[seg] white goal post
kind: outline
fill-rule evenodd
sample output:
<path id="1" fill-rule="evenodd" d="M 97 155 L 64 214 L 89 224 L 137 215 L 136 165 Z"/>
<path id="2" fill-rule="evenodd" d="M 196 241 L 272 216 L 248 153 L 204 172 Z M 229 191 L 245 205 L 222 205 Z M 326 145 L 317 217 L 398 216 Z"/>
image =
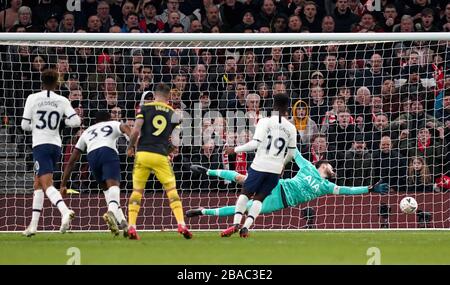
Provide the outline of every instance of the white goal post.
<path id="1" fill-rule="evenodd" d="M 351 196 L 329 195 L 257 218 L 255 228 L 265 230 L 417 228 L 450 228 L 450 154 L 450 92 L 450 33 L 359 33 L 243 34 L 85 33 L 1 33 L 0 39 L 0 114 L 2 121 L 0 132 L 0 232 L 23 230 L 30 221 L 33 192 L 33 166 L 30 135 L 19 128 L 26 96 L 40 89 L 40 72 L 45 68 L 56 68 L 61 76 L 59 93 L 67 97 L 83 118 L 83 129 L 92 124 L 96 110 L 109 110 L 114 118 L 132 126 L 139 104 L 150 99 L 155 83 L 163 82 L 171 87 L 171 103 L 184 117 L 178 150 L 171 157 L 184 210 L 198 207 L 215 208 L 234 204 L 241 187 L 235 183 L 192 173 L 189 168 L 191 164 L 201 164 L 207 167 L 229 169 L 245 174 L 251 162 L 252 154 L 227 157 L 223 152 L 224 145 L 241 144 L 250 140 L 257 120 L 269 113 L 273 95 L 286 92 L 291 98 L 291 119 L 298 131 L 299 148 L 304 156 L 313 163 L 323 159 L 330 161 L 339 176 L 332 181 L 341 186 L 367 186 L 380 180 L 389 184 L 391 191 L 388 195 L 368 194 Z M 71 178 L 71 188 L 81 193 L 65 196 L 66 203 L 78 214 L 71 228 L 76 231 L 95 231 L 107 229 L 100 218 L 106 209 L 104 199 L 87 167 L 86 161 L 83 157 Z M 159 183 L 151 176 L 147 187 L 138 221 L 138 229 L 163 230 L 176 228 L 176 224 Z M 125 212 L 131 188 L 133 160 L 126 157 L 125 151 L 127 140 L 118 141 L 122 168 L 121 205 Z M 205 216 L 186 220 L 193 230 L 215 230 L 223 228 L 230 220 L 224 217 Z M 63 140 L 63 150 L 60 169 L 66 164 L 81 131 L 64 128 L 61 132 Z M 59 228 L 60 216 L 46 200 L 39 230 L 53 231 Z M 420 210 L 414 215 L 403 214 L 397 206 L 404 196 L 416 197 Z M 291 163 L 282 178 L 294 177 L 299 168 Z M 55 173 L 56 187 L 62 174 Z"/>

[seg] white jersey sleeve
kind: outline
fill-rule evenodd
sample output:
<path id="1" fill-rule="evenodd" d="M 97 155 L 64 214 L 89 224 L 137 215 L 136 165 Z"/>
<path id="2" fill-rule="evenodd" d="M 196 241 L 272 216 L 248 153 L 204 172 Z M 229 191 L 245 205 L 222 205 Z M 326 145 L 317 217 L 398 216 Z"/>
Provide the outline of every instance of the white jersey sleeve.
<path id="1" fill-rule="evenodd" d="M 83 133 L 78 140 L 77 145 L 76 143 L 75 148 L 79 149 L 80 151 L 85 152 L 87 148 L 85 132 L 83 132 Z"/>
<path id="2" fill-rule="evenodd" d="M 81 119 L 79 117 L 76 113 L 69 100 L 66 99 L 65 103 L 64 112 L 65 117 L 66 115 L 65 124 L 68 126 L 73 128 L 75 127 L 79 127 L 81 123 Z"/>
<path id="3" fill-rule="evenodd" d="M 286 119 L 285 117 L 273 116 L 259 121 L 255 131 L 254 140 L 260 141 L 255 158 L 252 163 L 251 167 L 255 170 L 262 172 L 281 174 L 284 166 L 286 157 L 291 155 L 289 149 L 296 147 L 296 133 L 295 126 Z"/>
<path id="4" fill-rule="evenodd" d="M 26 101 L 24 109 L 23 117 L 22 118 L 21 126 L 24 131 L 32 131 L 32 118 L 33 114 L 32 114 L 33 98 L 32 96 L 29 96 Z"/>
<path id="5" fill-rule="evenodd" d="M 88 154 L 93 151 L 102 147 L 108 147 L 114 150 L 118 153 L 116 145 L 117 145 L 117 139 L 123 134 L 120 128 L 121 123 L 116 121 L 109 121 L 105 122 L 98 123 L 90 127 L 84 131 L 78 143 L 80 143 L 80 147 L 83 147 L 83 142 L 86 146 L 85 148 Z"/>

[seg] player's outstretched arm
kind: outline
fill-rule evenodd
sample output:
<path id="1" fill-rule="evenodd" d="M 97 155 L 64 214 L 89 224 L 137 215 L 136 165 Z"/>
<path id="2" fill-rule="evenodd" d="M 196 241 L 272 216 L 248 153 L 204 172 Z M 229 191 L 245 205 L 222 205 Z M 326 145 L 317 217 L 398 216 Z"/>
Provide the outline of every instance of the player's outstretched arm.
<path id="1" fill-rule="evenodd" d="M 208 169 L 202 166 L 198 165 L 191 165 L 191 171 L 201 174 L 205 174 L 209 176 L 212 176 L 239 183 L 239 184 L 243 184 L 247 176 L 243 175 L 242 175 L 235 171 L 229 170 L 218 169 L 212 170 L 214 169 Z"/>
<path id="2" fill-rule="evenodd" d="M 81 153 L 79 149 L 75 148 L 74 148 L 73 152 L 70 157 L 68 162 L 64 170 L 64 171 L 60 187 L 60 192 L 63 196 L 66 193 L 67 189 L 67 182 L 73 170 L 73 168 L 76 162 L 80 159 Z"/>
<path id="3" fill-rule="evenodd" d="M 141 133 L 142 125 L 143 127 L 144 121 L 142 114 L 137 116 L 142 116 L 142 117 L 138 117 L 135 122 L 135 125 L 132 131 L 131 132 L 129 144 L 127 150 L 127 155 L 130 157 L 134 156 L 135 152 L 135 148 L 137 140 L 139 137 Z"/>
<path id="4" fill-rule="evenodd" d="M 365 194 L 371 192 L 382 194 L 384 194 L 388 193 L 389 189 L 389 187 L 387 183 L 381 183 L 381 181 L 380 181 L 373 185 L 369 186 L 350 187 L 346 186 L 339 186 L 335 184 L 328 181 L 327 180 L 328 186 L 327 184 L 328 192 L 329 194 L 340 195 L 356 195 Z"/>

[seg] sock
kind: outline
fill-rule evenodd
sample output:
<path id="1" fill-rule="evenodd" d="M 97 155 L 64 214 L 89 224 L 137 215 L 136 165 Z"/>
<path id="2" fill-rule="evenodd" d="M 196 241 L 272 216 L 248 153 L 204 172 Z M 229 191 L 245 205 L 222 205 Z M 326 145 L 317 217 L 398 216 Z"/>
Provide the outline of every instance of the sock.
<path id="1" fill-rule="evenodd" d="M 126 219 L 122 210 L 120 206 L 120 200 L 119 198 L 118 203 L 119 203 L 118 208 L 116 212 L 114 212 L 114 214 L 118 222 L 121 223 L 122 221 L 126 221 Z M 105 200 L 107 205 L 109 205 L 110 200 L 109 195 L 109 191 L 107 190 L 105 191 L 103 191 L 103 192 L 105 196 Z M 120 199 L 120 194 L 119 197 Z"/>
<path id="2" fill-rule="evenodd" d="M 174 189 L 166 192 L 167 196 L 169 200 L 169 204 L 176 219 L 178 224 L 185 225 L 183 212 L 181 200 L 176 189 Z"/>
<path id="3" fill-rule="evenodd" d="M 43 207 L 44 199 L 44 193 L 42 189 L 39 189 L 34 191 L 32 209 L 32 218 L 31 223 L 30 225 L 36 228 L 37 228 L 41 212 Z"/>
<path id="4" fill-rule="evenodd" d="M 229 170 L 220 170 L 222 169 L 215 170 L 211 170 L 211 169 L 207 171 L 207 175 L 212 176 L 216 176 L 224 179 L 227 180 L 236 182 L 236 177 L 240 174 L 236 172 Z"/>
<path id="5" fill-rule="evenodd" d="M 247 196 L 242 194 L 241 194 L 238 199 L 236 203 L 235 209 L 235 213 L 234 217 L 233 224 L 241 224 L 242 217 L 245 212 L 248 201 L 249 200 Z"/>
<path id="6" fill-rule="evenodd" d="M 131 195 L 129 200 L 128 211 L 129 225 L 135 226 L 136 224 L 138 214 L 140 209 L 142 196 L 143 196 L 141 192 L 133 191 Z"/>
<path id="7" fill-rule="evenodd" d="M 248 229 L 253 223 L 261 211 L 262 206 L 262 202 L 257 200 L 254 200 L 252 205 L 248 212 L 248 216 L 245 222 L 243 227 L 244 227 Z"/>
<path id="8" fill-rule="evenodd" d="M 203 215 L 212 216 L 230 216 L 234 215 L 235 211 L 235 206 L 227 206 L 223 207 L 214 209 L 203 209 L 202 212 Z"/>
<path id="9" fill-rule="evenodd" d="M 113 186 L 109 188 L 107 192 L 109 193 L 107 194 L 108 198 L 107 200 L 108 206 L 108 211 L 111 211 L 119 222 L 119 217 L 117 217 L 117 211 L 119 210 L 120 200 L 120 188 L 117 186 Z"/>
<path id="10" fill-rule="evenodd" d="M 69 212 L 69 210 L 64 202 L 60 193 L 54 186 L 51 186 L 47 188 L 46 193 L 47 196 L 50 200 L 52 204 L 58 208 L 62 216 Z"/>
<path id="11" fill-rule="evenodd" d="M 119 206 L 115 214 L 116 217 L 119 223 L 123 222 L 121 221 L 126 221 L 126 219 L 122 210 L 120 206 Z"/>

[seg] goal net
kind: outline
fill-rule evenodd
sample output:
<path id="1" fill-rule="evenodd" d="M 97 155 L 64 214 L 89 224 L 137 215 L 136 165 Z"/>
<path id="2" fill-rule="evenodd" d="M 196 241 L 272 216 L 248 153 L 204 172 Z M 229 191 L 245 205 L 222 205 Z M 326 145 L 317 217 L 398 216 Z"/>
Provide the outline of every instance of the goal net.
<path id="1" fill-rule="evenodd" d="M 306 159 L 314 163 L 320 160 L 329 160 L 338 175 L 332 181 L 341 186 L 367 186 L 381 180 L 392 189 L 388 195 L 369 194 L 349 196 L 327 195 L 304 204 L 258 217 L 255 227 L 259 229 L 293 229 L 316 228 L 334 229 L 381 228 L 450 228 L 450 181 L 448 148 L 450 124 L 450 36 L 446 34 L 324 34 L 280 35 L 214 34 L 184 35 L 26 34 L 2 35 L 0 43 L 0 111 L 2 122 L 0 133 L 0 231 L 21 231 L 30 223 L 33 192 L 33 164 L 30 134 L 22 132 L 20 125 L 25 100 L 29 94 L 40 91 L 40 73 L 46 68 L 54 68 L 60 73 L 59 94 L 66 96 L 83 120 L 82 129 L 61 128 L 63 156 L 58 169 L 65 166 L 82 131 L 93 123 L 97 110 L 109 110 L 113 119 L 133 126 L 136 111 L 142 103 L 152 100 L 152 90 L 157 83 L 164 82 L 171 87 L 170 105 L 183 115 L 182 134 L 173 140 L 179 147 L 170 156 L 185 210 L 198 207 L 215 208 L 234 204 L 241 188 L 235 183 L 190 172 L 190 164 L 198 164 L 213 169 L 230 169 L 245 175 L 255 154 L 224 155 L 224 145 L 240 145 L 251 139 L 258 119 L 270 114 L 273 97 L 286 92 L 291 99 L 290 118 L 298 131 L 298 148 Z M 106 226 L 100 218 L 106 210 L 104 198 L 90 172 L 84 155 L 71 176 L 69 188 L 79 192 L 64 197 L 67 204 L 78 214 L 72 225 L 72 230 L 105 230 Z M 138 229 L 151 230 L 175 229 L 176 223 L 160 184 L 151 176 L 147 185 L 138 222 Z M 133 159 L 127 158 L 125 153 L 127 140 L 123 138 L 118 141 L 122 169 L 121 205 L 125 213 L 132 186 Z M 220 230 L 232 221 L 227 217 L 203 216 L 186 220 L 192 229 Z M 46 199 L 38 230 L 58 230 L 60 223 L 60 213 Z M 418 201 L 419 209 L 415 215 L 404 215 L 397 206 L 404 196 L 412 196 Z M 299 171 L 294 162 L 285 168 L 283 179 L 291 178 Z M 54 176 L 57 189 L 61 178 L 60 170 Z"/>

